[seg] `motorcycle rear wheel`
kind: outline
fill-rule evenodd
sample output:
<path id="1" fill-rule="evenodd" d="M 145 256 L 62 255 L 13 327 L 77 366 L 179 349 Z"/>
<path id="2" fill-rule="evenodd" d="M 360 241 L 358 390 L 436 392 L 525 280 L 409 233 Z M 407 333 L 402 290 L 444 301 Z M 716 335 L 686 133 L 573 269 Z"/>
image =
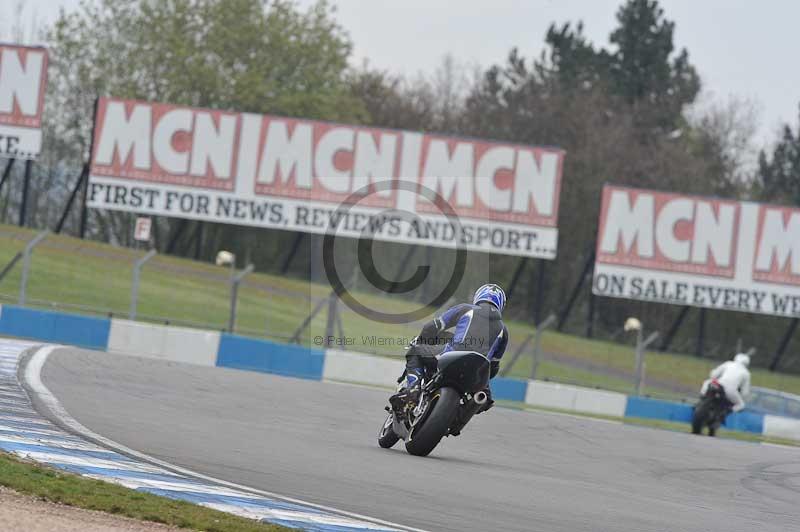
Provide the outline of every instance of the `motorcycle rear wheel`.
<path id="1" fill-rule="evenodd" d="M 408 453 L 417 456 L 428 456 L 447 433 L 454 419 L 458 409 L 461 397 L 455 389 L 447 387 L 439 390 L 432 400 L 429 408 L 433 409 L 420 426 L 415 427 L 412 432 L 410 440 L 406 442 L 405 446 Z"/>

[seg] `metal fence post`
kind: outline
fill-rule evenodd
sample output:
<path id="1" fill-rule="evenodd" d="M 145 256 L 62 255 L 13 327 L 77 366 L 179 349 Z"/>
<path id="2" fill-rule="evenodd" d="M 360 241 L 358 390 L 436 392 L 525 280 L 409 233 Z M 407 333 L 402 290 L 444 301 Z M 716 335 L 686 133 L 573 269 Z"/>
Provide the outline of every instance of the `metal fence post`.
<path id="1" fill-rule="evenodd" d="M 336 322 L 338 311 L 337 305 L 338 299 L 335 291 L 332 291 L 329 297 L 328 306 L 328 313 L 327 317 L 324 344 L 329 347 L 337 345 L 336 339 L 334 337 Z"/>
<path id="2" fill-rule="evenodd" d="M 647 338 L 643 340 L 643 330 L 640 328 L 637 332 L 636 361 L 636 368 L 635 372 L 636 384 L 636 396 L 640 395 L 644 384 L 644 356 L 646 348 L 654 342 L 659 336 L 658 330 L 650 334 Z"/>
<path id="3" fill-rule="evenodd" d="M 640 380 L 643 362 L 643 355 L 644 353 L 642 348 L 644 331 L 641 325 L 636 331 L 635 356 L 634 379 L 634 384 L 637 396 L 639 395 L 640 385 Z"/>
<path id="4" fill-rule="evenodd" d="M 137 260 L 134 264 L 132 278 L 129 316 L 129 320 L 135 320 L 137 312 L 138 296 L 141 270 L 145 263 L 157 254 L 157 250 L 151 250 L 145 255 Z"/>
<path id="5" fill-rule="evenodd" d="M 532 365 L 529 380 L 535 380 L 538 368 L 541 358 L 541 340 L 543 332 L 557 322 L 558 318 L 555 314 L 552 314 L 537 326 L 534 342 L 534 348 Z"/>
<path id="6" fill-rule="evenodd" d="M 45 230 L 28 242 L 23 252 L 23 262 L 21 280 L 18 303 L 20 306 L 24 306 L 26 301 L 26 293 L 29 274 L 31 255 L 34 247 L 37 245 L 49 235 L 49 231 Z"/>
<path id="7" fill-rule="evenodd" d="M 240 284 L 244 277 L 254 271 L 254 265 L 250 264 L 242 271 L 231 277 L 231 294 L 230 313 L 228 325 L 228 330 L 231 334 L 234 332 L 236 319 L 238 296 L 238 289 Z"/>
<path id="8" fill-rule="evenodd" d="M 304 330 L 309 326 L 311 322 L 317 315 L 322 309 L 326 302 L 330 304 L 329 300 L 326 298 L 324 298 L 319 300 L 313 310 L 306 317 L 301 324 L 295 331 L 289 343 L 300 343 L 300 338 Z"/>

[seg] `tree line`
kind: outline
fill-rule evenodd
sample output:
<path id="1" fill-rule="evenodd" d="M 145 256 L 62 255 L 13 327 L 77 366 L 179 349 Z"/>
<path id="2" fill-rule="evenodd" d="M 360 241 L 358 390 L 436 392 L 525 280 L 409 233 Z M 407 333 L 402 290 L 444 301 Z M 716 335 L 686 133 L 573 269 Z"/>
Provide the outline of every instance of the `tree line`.
<path id="1" fill-rule="evenodd" d="M 330 120 L 374 126 L 449 133 L 534 145 L 555 145 L 567 150 L 560 210 L 558 260 L 546 264 L 531 260 L 520 269 L 520 259 L 502 256 L 471 256 L 462 296 L 475 284 L 485 279 L 505 283 L 518 279 L 509 310 L 514 318 L 530 320 L 565 307 L 595 243 L 601 188 L 605 182 L 664 190 L 800 205 L 800 133 L 787 124 L 772 148 L 752 158 L 755 115 L 749 102 L 737 100 L 698 106 L 703 83 L 686 49 L 675 49 L 675 26 L 657 0 L 626 0 L 616 12 L 616 27 L 604 44 L 589 41 L 582 22 L 552 23 L 539 50 L 513 49 L 491 67 L 471 67 L 448 55 L 433 74 L 406 77 L 365 64 L 352 66 L 352 42 L 330 5 L 323 0 L 304 10 L 290 0 L 175 0 L 167 3 L 138 0 L 101 0 L 83 3 L 75 12 L 63 12 L 45 34 L 52 58 L 45 124 L 45 151 L 37 167 L 31 189 L 32 213 L 29 225 L 53 227 L 87 156 L 94 99 L 107 95 L 213 108 Z M 160 252 L 210 260 L 222 246 L 263 271 L 281 271 L 297 236 L 289 233 L 162 218 L 155 223 L 155 243 Z M 577 298 L 564 330 L 615 339 L 628 315 L 636 315 L 652 329 L 668 330 L 681 311 L 679 307 L 590 298 L 588 282 Z M 790 320 L 717 311 L 705 313 L 706 356 L 727 356 L 739 340 L 770 354 Z M 132 244 L 132 215 L 92 210 L 89 214 L 89 237 L 122 245 Z M 320 274 L 312 237 L 300 245 L 287 273 L 298 276 Z M 693 309 L 673 344 L 676 349 L 695 351 L 700 311 Z M 9 222 L 19 207 L 18 178 L 0 195 L 0 217 Z M 379 244 L 381 258 L 390 266 L 403 262 L 408 246 Z M 437 264 L 447 261 L 448 251 L 428 250 L 427 257 Z M 66 232 L 75 232 L 79 222 L 77 208 L 67 219 Z M 788 356 L 784 368 L 791 369 L 797 356 Z M 800 348 L 799 338 L 789 348 Z"/>

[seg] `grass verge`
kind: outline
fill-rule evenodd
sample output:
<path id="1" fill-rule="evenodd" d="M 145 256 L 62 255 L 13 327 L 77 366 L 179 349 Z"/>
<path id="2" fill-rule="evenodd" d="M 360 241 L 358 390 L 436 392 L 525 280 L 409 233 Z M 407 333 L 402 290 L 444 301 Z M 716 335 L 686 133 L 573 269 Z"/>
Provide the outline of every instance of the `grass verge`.
<path id="1" fill-rule="evenodd" d="M 94 510 L 141 520 L 155 522 L 177 527 L 210 532 L 289 532 L 288 528 L 265 524 L 206 508 L 186 502 L 174 500 L 125 488 L 117 485 L 64 472 L 45 466 L 21 461 L 11 455 L 0 452 L 0 484 L 15 491 L 52 502 L 83 509 Z"/>

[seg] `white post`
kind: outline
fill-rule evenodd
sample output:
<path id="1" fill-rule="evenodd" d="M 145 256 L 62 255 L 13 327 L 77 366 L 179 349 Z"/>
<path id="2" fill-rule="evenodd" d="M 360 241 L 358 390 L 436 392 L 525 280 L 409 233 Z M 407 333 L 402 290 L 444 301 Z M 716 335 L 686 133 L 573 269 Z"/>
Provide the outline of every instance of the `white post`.
<path id="1" fill-rule="evenodd" d="M 639 329 L 637 337 L 636 360 L 636 394 L 641 396 L 641 392 L 644 385 L 644 366 L 645 368 L 644 357 L 646 348 L 654 342 L 659 336 L 659 332 L 656 331 L 650 334 L 647 338 L 643 340 L 643 330 Z"/>
<path id="2" fill-rule="evenodd" d="M 19 306 L 24 306 L 26 302 L 26 293 L 30 267 L 31 255 L 34 247 L 37 245 L 49 235 L 49 231 L 45 230 L 28 242 L 23 252 L 23 262 L 21 280 L 18 302 Z"/>
<path id="3" fill-rule="evenodd" d="M 129 320 L 135 320 L 137 312 L 138 300 L 138 295 L 141 270 L 145 263 L 157 254 L 156 250 L 154 248 L 134 263 L 131 290 L 131 298 L 129 314 Z"/>
<path id="4" fill-rule="evenodd" d="M 232 334 L 234 331 L 236 318 L 238 295 L 238 289 L 240 284 L 244 277 L 254 271 L 254 265 L 250 264 L 242 271 L 231 278 L 231 296 L 230 313 L 228 327 L 228 331 Z"/>

